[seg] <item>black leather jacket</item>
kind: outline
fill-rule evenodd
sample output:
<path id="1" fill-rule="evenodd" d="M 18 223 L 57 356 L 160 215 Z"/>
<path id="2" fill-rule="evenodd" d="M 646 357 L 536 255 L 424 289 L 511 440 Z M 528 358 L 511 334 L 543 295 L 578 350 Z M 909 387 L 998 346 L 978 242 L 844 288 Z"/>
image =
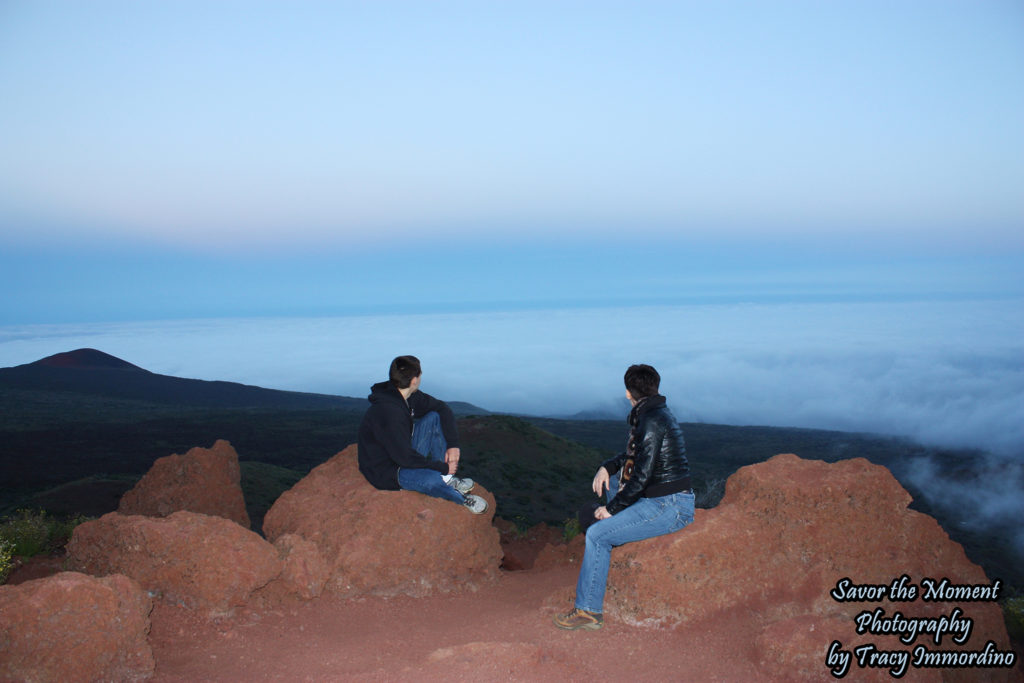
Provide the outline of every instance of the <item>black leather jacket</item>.
<path id="1" fill-rule="evenodd" d="M 667 406 L 665 397 L 658 394 L 642 400 L 631 411 L 629 418 L 631 428 L 629 445 L 626 452 L 610 459 L 601 465 L 612 475 L 621 471 L 619 491 L 607 506 L 608 513 L 614 514 L 624 509 L 641 497 L 657 497 L 691 489 L 690 473 L 682 431 L 673 415 Z"/>

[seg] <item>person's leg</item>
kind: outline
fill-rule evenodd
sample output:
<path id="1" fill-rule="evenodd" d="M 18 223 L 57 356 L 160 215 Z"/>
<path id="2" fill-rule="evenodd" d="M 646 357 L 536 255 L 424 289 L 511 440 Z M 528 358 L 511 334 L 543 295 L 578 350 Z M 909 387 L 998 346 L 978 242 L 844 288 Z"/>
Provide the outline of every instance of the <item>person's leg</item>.
<path id="1" fill-rule="evenodd" d="M 588 529 L 586 536 L 585 550 L 577 585 L 575 608 L 597 614 L 602 613 L 610 559 L 611 549 L 625 543 L 641 540 L 673 532 L 684 527 L 693 521 L 694 507 L 694 495 L 679 493 L 652 499 L 642 498 L 629 507 L 608 519 L 597 522 Z"/>
<path id="2" fill-rule="evenodd" d="M 440 473 L 434 470 L 417 468 L 400 468 L 398 472 L 398 481 L 401 489 L 415 491 L 428 495 L 449 500 L 461 504 L 465 504 L 466 500 L 464 495 L 444 481 Z"/>
<path id="3" fill-rule="evenodd" d="M 443 435 L 439 414 L 435 411 L 430 411 L 414 422 L 412 438 L 412 447 L 419 453 L 433 460 L 444 462 L 446 457 L 447 442 Z M 456 477 L 450 474 L 441 475 L 444 482 L 464 495 L 469 493 L 475 486 L 473 479 Z"/>
<path id="4" fill-rule="evenodd" d="M 447 448 L 447 443 L 442 432 L 439 413 L 431 411 L 427 413 L 414 422 L 412 437 L 412 447 L 422 455 L 437 461 L 444 461 Z"/>

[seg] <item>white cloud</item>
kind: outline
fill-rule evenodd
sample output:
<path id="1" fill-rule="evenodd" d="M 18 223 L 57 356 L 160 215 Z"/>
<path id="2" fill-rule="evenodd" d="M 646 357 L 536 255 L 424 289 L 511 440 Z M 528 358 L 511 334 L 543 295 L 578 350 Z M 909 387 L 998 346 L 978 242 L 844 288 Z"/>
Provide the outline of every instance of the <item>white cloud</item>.
<path id="1" fill-rule="evenodd" d="M 1018 457 L 1024 455 L 1024 329 L 1018 302 L 721 305 L 293 319 L 243 319 L 65 326 L 11 326 L 0 328 L 0 365 L 15 365 L 78 347 L 95 347 L 155 372 L 195 378 L 235 381 L 282 389 L 365 396 L 371 383 L 384 379 L 391 357 L 410 352 L 424 362 L 424 390 L 443 398 L 468 401 L 490 410 L 544 414 L 569 414 L 588 409 L 621 405 L 623 371 L 630 363 L 649 362 L 663 374 L 662 388 L 681 421 L 794 426 L 905 435 L 934 446 L 975 446 Z"/>

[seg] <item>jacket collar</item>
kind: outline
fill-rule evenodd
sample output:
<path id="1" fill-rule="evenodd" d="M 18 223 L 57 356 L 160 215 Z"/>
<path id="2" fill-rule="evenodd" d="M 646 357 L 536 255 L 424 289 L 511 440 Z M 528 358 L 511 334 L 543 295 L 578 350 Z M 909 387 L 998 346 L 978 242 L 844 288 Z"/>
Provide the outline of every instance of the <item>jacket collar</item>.
<path id="1" fill-rule="evenodd" d="M 641 415 L 649 411 L 666 405 L 666 398 L 659 394 L 641 399 L 632 409 L 629 415 L 628 420 L 629 424 L 636 426 L 638 420 Z"/>

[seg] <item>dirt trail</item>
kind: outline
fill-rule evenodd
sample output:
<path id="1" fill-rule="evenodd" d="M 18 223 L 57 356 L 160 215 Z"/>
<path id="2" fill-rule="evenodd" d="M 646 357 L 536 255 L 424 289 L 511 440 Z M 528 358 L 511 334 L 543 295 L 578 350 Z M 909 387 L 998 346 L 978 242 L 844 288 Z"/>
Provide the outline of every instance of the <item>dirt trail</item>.
<path id="1" fill-rule="evenodd" d="M 551 616 L 570 607 L 576 576 L 575 567 L 561 567 L 545 571 L 506 572 L 496 584 L 476 591 L 464 591 L 421 598 L 368 598 L 345 600 L 329 597 L 264 612 L 242 609 L 229 618 L 205 621 L 185 610 L 160 604 L 153 610 L 151 640 L 156 662 L 155 683 L 210 681 L 440 681 L 466 677 L 476 681 L 630 680 L 639 681 L 691 680 L 710 681 L 765 681 L 754 664 L 749 644 L 753 640 L 740 619 L 723 620 L 695 629 L 681 628 L 674 631 L 632 627 L 610 619 L 600 632 L 565 632 L 552 626 Z"/>

